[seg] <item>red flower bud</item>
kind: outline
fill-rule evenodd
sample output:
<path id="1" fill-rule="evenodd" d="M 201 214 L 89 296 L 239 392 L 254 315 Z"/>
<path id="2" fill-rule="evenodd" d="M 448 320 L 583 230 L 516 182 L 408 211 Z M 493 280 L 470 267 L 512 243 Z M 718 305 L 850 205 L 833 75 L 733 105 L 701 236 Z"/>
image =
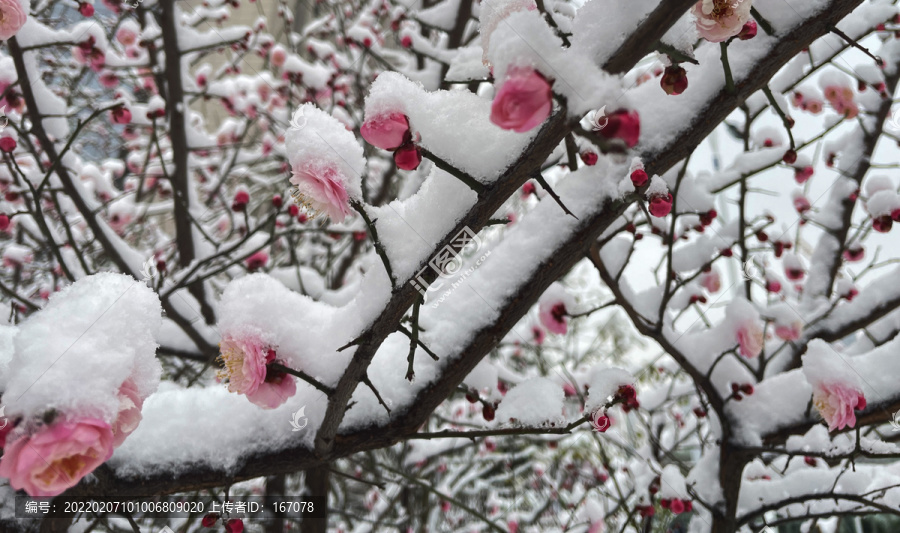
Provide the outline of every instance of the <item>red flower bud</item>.
<path id="1" fill-rule="evenodd" d="M 688 86 L 688 80 L 685 69 L 677 65 L 673 65 L 666 68 L 660 82 L 663 89 L 668 95 L 678 95 L 684 92 Z"/>

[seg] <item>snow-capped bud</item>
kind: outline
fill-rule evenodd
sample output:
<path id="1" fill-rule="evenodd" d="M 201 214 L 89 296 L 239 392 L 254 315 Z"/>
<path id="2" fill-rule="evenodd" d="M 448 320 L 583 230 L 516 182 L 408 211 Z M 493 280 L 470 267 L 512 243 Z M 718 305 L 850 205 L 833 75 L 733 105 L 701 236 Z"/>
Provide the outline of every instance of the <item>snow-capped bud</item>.
<path id="1" fill-rule="evenodd" d="M 809 210 L 811 206 L 809 202 L 805 197 L 801 195 L 796 195 L 793 200 L 793 204 L 798 213 L 802 214 Z"/>
<path id="2" fill-rule="evenodd" d="M 635 187 L 640 187 L 647 183 L 649 178 L 646 172 L 643 168 L 638 168 L 632 172 L 630 177 L 632 182 Z"/>
<path id="3" fill-rule="evenodd" d="M 494 420 L 495 414 L 495 408 L 490 404 L 487 403 L 483 405 L 482 412 L 483 417 L 486 421 L 490 421 Z"/>
<path id="4" fill-rule="evenodd" d="M 406 35 L 401 38 L 401 46 L 404 48 L 411 48 L 411 47 L 413 43 L 412 38 L 408 35 Z"/>
<path id="5" fill-rule="evenodd" d="M 795 173 L 794 177 L 796 182 L 799 184 L 805 183 L 814 173 L 814 168 L 810 165 L 800 168 L 795 168 Z"/>
<path id="6" fill-rule="evenodd" d="M 9 228 L 10 224 L 10 220 L 8 216 L 5 214 L 0 214 L 0 231 L 5 231 Z"/>
<path id="7" fill-rule="evenodd" d="M 273 66 L 279 68 L 283 66 L 287 58 L 287 51 L 280 45 L 276 45 L 271 49 L 270 56 L 270 60 Z"/>
<path id="8" fill-rule="evenodd" d="M 422 158 L 420 149 L 413 142 L 408 142 L 394 152 L 394 160 L 398 168 L 402 170 L 415 170 L 420 165 Z"/>
<path id="9" fill-rule="evenodd" d="M 676 64 L 666 68 L 660 82 L 662 89 L 669 95 L 679 95 L 687 89 L 688 85 L 688 80 L 685 69 Z"/>
<path id="10" fill-rule="evenodd" d="M 886 233 L 891 230 L 893 221 L 890 215 L 882 215 L 884 216 L 874 217 L 873 220 L 873 229 L 878 232 L 882 233 Z"/>
<path id="11" fill-rule="evenodd" d="M 528 198 L 529 195 L 535 194 L 536 190 L 535 185 L 530 181 L 525 183 L 522 187 L 522 191 L 521 196 L 524 199 Z"/>
<path id="12" fill-rule="evenodd" d="M 672 193 L 668 193 L 664 195 L 659 194 L 651 196 L 650 200 L 649 209 L 651 215 L 659 218 L 667 216 L 671 212 L 673 201 Z"/>
<path id="13" fill-rule="evenodd" d="M 85 17 L 90 17 L 94 15 L 95 10 L 93 5 L 89 3 L 80 3 L 78 9 L 80 14 Z"/>
<path id="14" fill-rule="evenodd" d="M 863 259 L 865 254 L 863 246 L 859 244 L 854 244 L 847 248 L 843 253 L 843 257 L 845 261 L 850 262 L 854 262 L 859 261 Z"/>
<path id="15" fill-rule="evenodd" d="M 585 165 L 592 166 L 596 164 L 598 160 L 598 154 L 592 151 L 585 151 L 580 154 L 580 156 Z"/>
<path id="16" fill-rule="evenodd" d="M 788 165 L 792 165 L 796 162 L 797 158 L 797 154 L 795 150 L 790 149 L 785 152 L 783 157 L 783 161 Z"/>
<path id="17" fill-rule="evenodd" d="M 132 115 L 130 111 L 123 106 L 115 107 L 111 112 L 111 119 L 113 123 L 118 124 L 129 124 L 132 119 Z"/>
<path id="18" fill-rule="evenodd" d="M 261 250 L 248 257 L 245 261 L 246 266 L 249 271 L 255 271 L 263 267 L 268 263 L 269 257 L 267 253 L 263 250 Z"/>
<path id="19" fill-rule="evenodd" d="M 2 137 L 0 140 L 0 151 L 4 152 L 9 153 L 13 152 L 17 147 L 17 143 L 15 139 L 11 137 Z"/>
<path id="20" fill-rule="evenodd" d="M 277 209 L 281 208 L 283 204 L 283 200 L 281 195 L 277 194 L 274 194 L 272 198 L 272 202 L 273 206 Z"/>
<path id="21" fill-rule="evenodd" d="M 242 520 L 237 518 L 227 520 L 224 525 L 226 533 L 243 533 L 244 527 Z"/>
<path id="22" fill-rule="evenodd" d="M 240 190 L 235 193 L 232 205 L 232 210 L 236 212 L 240 212 L 244 210 L 250 198 L 248 192 L 244 190 Z"/>

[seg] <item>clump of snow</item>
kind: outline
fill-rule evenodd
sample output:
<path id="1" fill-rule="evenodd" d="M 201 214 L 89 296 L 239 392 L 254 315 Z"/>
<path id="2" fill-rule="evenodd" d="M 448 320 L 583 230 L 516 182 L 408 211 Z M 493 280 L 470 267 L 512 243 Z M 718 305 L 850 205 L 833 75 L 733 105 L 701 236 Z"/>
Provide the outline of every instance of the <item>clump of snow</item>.
<path id="1" fill-rule="evenodd" d="M 14 326 L 0 325 L 0 395 L 6 388 L 6 384 L 10 374 L 9 366 L 12 360 L 14 352 L 14 339 L 19 329 Z"/>
<path id="2" fill-rule="evenodd" d="M 808 345 L 806 353 L 802 356 L 803 372 L 809 384 L 815 387 L 839 381 L 852 388 L 862 391 L 861 380 L 859 374 L 850 363 L 825 342 L 820 339 L 813 339 Z"/>
<path id="3" fill-rule="evenodd" d="M 585 404 L 585 412 L 592 412 L 606 404 L 609 399 L 617 392 L 620 386 L 634 384 L 634 378 L 630 372 L 620 368 L 594 368 L 586 384 L 588 385 L 588 394 Z"/>
<path id="4" fill-rule="evenodd" d="M 8 416 L 39 417 L 52 409 L 60 413 L 96 417 L 109 421 L 115 418 L 119 409 L 118 389 L 130 377 L 142 398 L 156 390 L 162 369 L 155 357 L 157 335 L 161 325 L 161 308 L 158 296 L 141 282 L 122 274 L 102 273 L 83 278 L 52 296 L 46 306 L 20 325 L 3 401 L 9 407 Z"/>
<path id="5" fill-rule="evenodd" d="M 497 420 L 500 424 L 511 423 L 527 426 L 556 425 L 561 425 L 564 421 L 562 414 L 564 406 L 564 392 L 561 386 L 547 378 L 538 377 L 527 380 L 513 387 L 506 395 L 496 411 Z"/>

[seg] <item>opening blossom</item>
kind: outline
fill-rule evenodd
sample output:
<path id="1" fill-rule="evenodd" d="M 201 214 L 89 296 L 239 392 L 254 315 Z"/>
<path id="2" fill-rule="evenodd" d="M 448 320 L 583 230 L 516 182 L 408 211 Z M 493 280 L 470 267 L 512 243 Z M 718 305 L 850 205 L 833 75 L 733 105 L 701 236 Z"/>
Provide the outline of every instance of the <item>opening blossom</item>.
<path id="1" fill-rule="evenodd" d="M 750 359 L 757 357 L 761 353 L 764 340 L 764 332 L 757 322 L 755 320 L 747 322 L 738 329 L 736 336 L 739 346 L 739 354 Z"/>
<path id="2" fill-rule="evenodd" d="M 855 410 L 863 410 L 866 406 L 866 400 L 863 394 L 854 388 L 842 383 L 829 383 L 816 386 L 813 393 L 813 403 L 820 414 L 828 425 L 830 431 L 839 430 L 845 427 L 855 427 L 856 421 Z"/>
<path id="3" fill-rule="evenodd" d="M 591 417 L 591 424 L 594 429 L 598 432 L 602 433 L 609 429 L 611 425 L 611 419 L 601 410 L 597 410 Z"/>
<path id="4" fill-rule="evenodd" d="M 27 16 L 19 1 L 20 0 L 0 0 L 0 41 L 5 41 L 16 35 L 21 28 L 26 23 Z"/>
<path id="5" fill-rule="evenodd" d="M 539 307 L 539 318 L 543 326 L 550 332 L 560 334 L 565 334 L 567 330 L 567 311 L 565 303 L 561 301 L 555 302 L 550 302 L 542 303 Z"/>
<path id="6" fill-rule="evenodd" d="M 638 112 L 621 109 L 609 115 L 606 126 L 599 130 L 599 134 L 608 139 L 617 138 L 623 140 L 628 147 L 631 148 L 638 144 L 640 133 L 640 118 Z"/>
<path id="7" fill-rule="evenodd" d="M 515 67 L 510 67 L 507 73 L 506 78 L 493 101 L 491 111 L 490 120 L 499 127 L 521 133 L 529 131 L 540 124 L 549 117 L 552 107 L 552 95 L 550 83 L 539 73 L 531 68 Z"/>
<path id="8" fill-rule="evenodd" d="M 292 376 L 269 369 L 269 364 L 275 362 L 276 352 L 256 337 L 248 336 L 237 338 L 225 336 L 220 345 L 220 358 L 225 368 L 219 372 L 219 378 L 228 380 L 228 391 L 246 395 L 252 403 L 265 408 L 275 408 L 283 403 L 297 391 Z"/>
<path id="9" fill-rule="evenodd" d="M 722 42 L 741 33 L 745 24 L 750 20 L 751 12 L 751 0 L 700 0 L 693 7 L 691 11 L 696 18 L 696 27 L 701 37 L 711 42 Z"/>
<path id="10" fill-rule="evenodd" d="M 74 486 L 84 477 L 108 459 L 113 454 L 114 442 L 113 431 L 109 424 L 98 419 L 84 418 L 72 421 L 59 421 L 43 427 L 34 434 L 22 436 L 8 444 L 0 461 L 0 477 L 8 478 L 12 488 L 26 491 L 31 497 L 44 497 L 55 496 Z"/>
<path id="11" fill-rule="evenodd" d="M 305 208 L 314 215 L 323 213 L 335 222 L 342 222 L 346 216 L 350 214 L 349 195 L 346 189 L 344 178 L 337 169 L 331 166 L 301 164 L 294 167 L 290 181 L 295 187 L 292 191 L 292 196 L 297 203 Z"/>

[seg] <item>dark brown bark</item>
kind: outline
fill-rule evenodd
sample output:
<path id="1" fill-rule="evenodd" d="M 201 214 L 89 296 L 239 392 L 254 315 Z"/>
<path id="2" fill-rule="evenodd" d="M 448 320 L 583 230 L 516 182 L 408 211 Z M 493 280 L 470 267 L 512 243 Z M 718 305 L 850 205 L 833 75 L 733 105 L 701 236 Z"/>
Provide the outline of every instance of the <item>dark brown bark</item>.
<path id="1" fill-rule="evenodd" d="M 330 487 L 330 465 L 327 463 L 308 469 L 305 473 L 305 478 L 306 486 L 309 496 L 316 498 L 316 505 L 319 506 L 320 500 L 324 500 L 325 504 L 324 510 L 325 518 L 304 517 L 301 526 L 301 533 L 326 533 L 328 521 L 327 516 L 328 512 L 328 508 L 327 504 Z M 321 513 L 320 509 L 317 509 L 317 516 Z"/>
<path id="2" fill-rule="evenodd" d="M 160 0 L 161 14 L 159 21 L 162 32 L 165 56 L 167 107 L 166 111 L 169 119 L 169 133 L 173 157 L 174 169 L 170 176 L 173 193 L 176 240 L 180 264 L 186 268 L 195 258 L 195 249 L 191 218 L 189 214 L 190 198 L 190 186 L 188 160 L 188 144 L 185 126 L 185 112 L 186 108 L 182 76 L 182 59 L 177 38 L 178 32 L 176 17 L 175 0 Z M 214 324 L 216 320 L 214 311 L 206 299 L 202 280 L 189 286 L 189 290 L 199 303 L 201 313 L 207 324 Z"/>

